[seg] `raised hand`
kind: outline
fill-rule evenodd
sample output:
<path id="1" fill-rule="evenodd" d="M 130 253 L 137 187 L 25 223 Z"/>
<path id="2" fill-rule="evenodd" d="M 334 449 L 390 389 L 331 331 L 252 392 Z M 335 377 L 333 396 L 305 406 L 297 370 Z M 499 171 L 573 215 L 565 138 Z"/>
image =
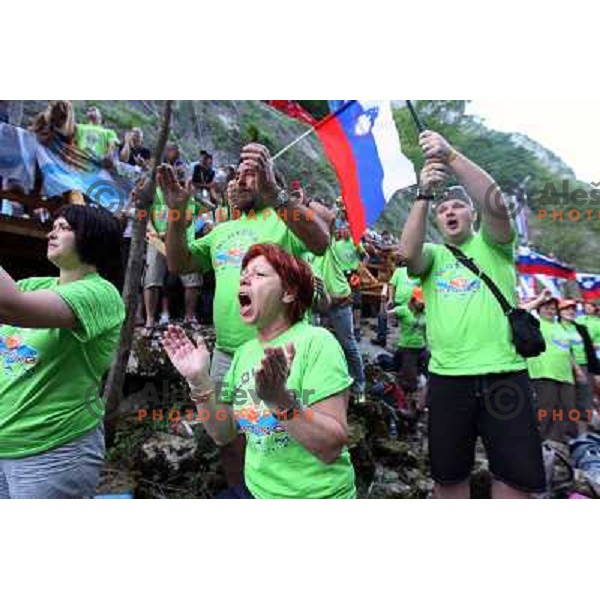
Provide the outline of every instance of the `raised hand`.
<path id="1" fill-rule="evenodd" d="M 241 212 L 246 206 L 251 206 L 254 200 L 254 192 L 247 188 L 241 188 L 237 180 L 233 180 L 228 183 L 226 193 L 227 201 L 232 210 Z"/>
<path id="2" fill-rule="evenodd" d="M 276 182 L 273 166 L 269 151 L 266 147 L 260 144 L 252 143 L 242 147 L 241 156 L 242 161 L 256 170 L 258 187 L 257 192 L 263 201 L 272 206 L 276 205 L 278 196 L 280 190 Z"/>
<path id="3" fill-rule="evenodd" d="M 190 340 L 183 329 L 178 326 L 169 325 L 168 329 L 164 334 L 162 340 L 162 344 L 169 358 L 179 373 L 194 387 L 208 387 L 209 381 L 210 359 L 210 355 L 203 338 L 199 336 L 196 340 L 196 345 Z"/>
<path id="4" fill-rule="evenodd" d="M 286 345 L 285 349 L 281 347 L 271 348 L 265 348 L 265 353 L 255 377 L 256 391 L 260 398 L 264 400 L 269 407 L 275 409 L 283 409 L 291 407 L 291 400 L 287 391 L 287 380 L 295 353 L 294 345 L 291 342 Z"/>
<path id="5" fill-rule="evenodd" d="M 437 133 L 432 131 L 423 131 L 419 137 L 419 143 L 426 160 L 435 160 L 433 161 L 449 164 L 456 155 L 456 152 L 444 137 Z"/>
<path id="6" fill-rule="evenodd" d="M 174 210 L 185 211 L 189 199 L 193 192 L 190 181 L 183 185 L 178 181 L 173 168 L 171 165 L 163 164 L 157 168 L 157 182 L 162 191 L 165 202 L 169 208 Z"/>
<path id="7" fill-rule="evenodd" d="M 442 183 L 449 175 L 447 166 L 442 162 L 432 159 L 426 161 L 424 166 L 420 173 L 419 184 L 419 188 L 421 192 L 426 194 L 433 193 L 434 189 Z"/>

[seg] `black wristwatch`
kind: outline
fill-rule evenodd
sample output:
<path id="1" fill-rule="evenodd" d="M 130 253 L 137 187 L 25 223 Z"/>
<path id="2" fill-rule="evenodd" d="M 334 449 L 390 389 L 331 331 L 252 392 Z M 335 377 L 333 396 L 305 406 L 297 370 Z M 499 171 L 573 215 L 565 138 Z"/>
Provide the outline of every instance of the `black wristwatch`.
<path id="1" fill-rule="evenodd" d="M 423 192 L 419 189 L 417 193 L 416 200 L 420 200 L 427 201 L 429 202 L 434 201 L 435 198 L 434 194 L 427 194 Z"/>
<path id="2" fill-rule="evenodd" d="M 275 208 L 276 210 L 283 209 L 287 208 L 290 202 L 290 197 L 285 189 L 281 189 L 278 194 L 276 203 Z"/>

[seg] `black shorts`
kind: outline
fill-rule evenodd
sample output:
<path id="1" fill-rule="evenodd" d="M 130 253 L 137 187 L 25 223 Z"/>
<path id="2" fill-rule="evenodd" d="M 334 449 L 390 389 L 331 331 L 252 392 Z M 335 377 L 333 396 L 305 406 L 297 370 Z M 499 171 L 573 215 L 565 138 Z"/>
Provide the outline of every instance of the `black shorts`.
<path id="1" fill-rule="evenodd" d="M 443 376 L 430 374 L 428 387 L 429 423 L 429 449 L 432 477 L 438 483 L 444 485 L 456 484 L 468 480 L 474 464 L 476 438 L 480 435 L 488 455 L 489 469 L 495 478 L 518 490 L 531 493 L 539 493 L 545 490 L 545 476 L 540 433 L 534 410 L 532 391 L 527 371 L 476 376 Z"/>

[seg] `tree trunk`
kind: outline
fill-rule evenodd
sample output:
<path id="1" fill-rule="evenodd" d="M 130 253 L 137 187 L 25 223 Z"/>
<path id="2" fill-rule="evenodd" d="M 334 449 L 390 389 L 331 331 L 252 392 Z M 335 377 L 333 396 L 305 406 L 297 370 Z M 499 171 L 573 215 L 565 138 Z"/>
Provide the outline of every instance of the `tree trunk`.
<path id="1" fill-rule="evenodd" d="M 104 391 L 106 438 L 109 446 L 113 439 L 117 413 L 120 401 L 123 397 L 123 386 L 132 343 L 138 302 L 138 291 L 143 269 L 145 254 L 145 237 L 148 219 L 154 199 L 156 184 L 156 168 L 161 162 L 169 132 L 172 109 L 172 101 L 167 100 L 164 104 L 159 136 L 153 153 L 152 166 L 149 177 L 140 194 L 137 209 L 145 212 L 137 213 L 134 223 L 123 289 L 123 299 L 126 311 L 125 320 L 121 331 L 118 349 L 109 373 Z"/>

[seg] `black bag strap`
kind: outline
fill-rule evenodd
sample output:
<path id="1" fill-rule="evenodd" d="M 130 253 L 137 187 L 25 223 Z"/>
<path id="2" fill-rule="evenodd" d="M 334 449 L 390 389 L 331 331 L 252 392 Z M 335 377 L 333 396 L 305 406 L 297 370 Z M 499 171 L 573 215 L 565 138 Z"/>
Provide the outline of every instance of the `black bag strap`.
<path id="1" fill-rule="evenodd" d="M 482 280 L 488 287 L 500 305 L 503 313 L 507 316 L 515 310 L 506 299 L 505 297 L 498 287 L 486 273 L 481 270 L 471 258 L 467 256 L 457 247 L 449 244 L 445 244 L 445 247 L 455 256 L 457 260 Z"/>

